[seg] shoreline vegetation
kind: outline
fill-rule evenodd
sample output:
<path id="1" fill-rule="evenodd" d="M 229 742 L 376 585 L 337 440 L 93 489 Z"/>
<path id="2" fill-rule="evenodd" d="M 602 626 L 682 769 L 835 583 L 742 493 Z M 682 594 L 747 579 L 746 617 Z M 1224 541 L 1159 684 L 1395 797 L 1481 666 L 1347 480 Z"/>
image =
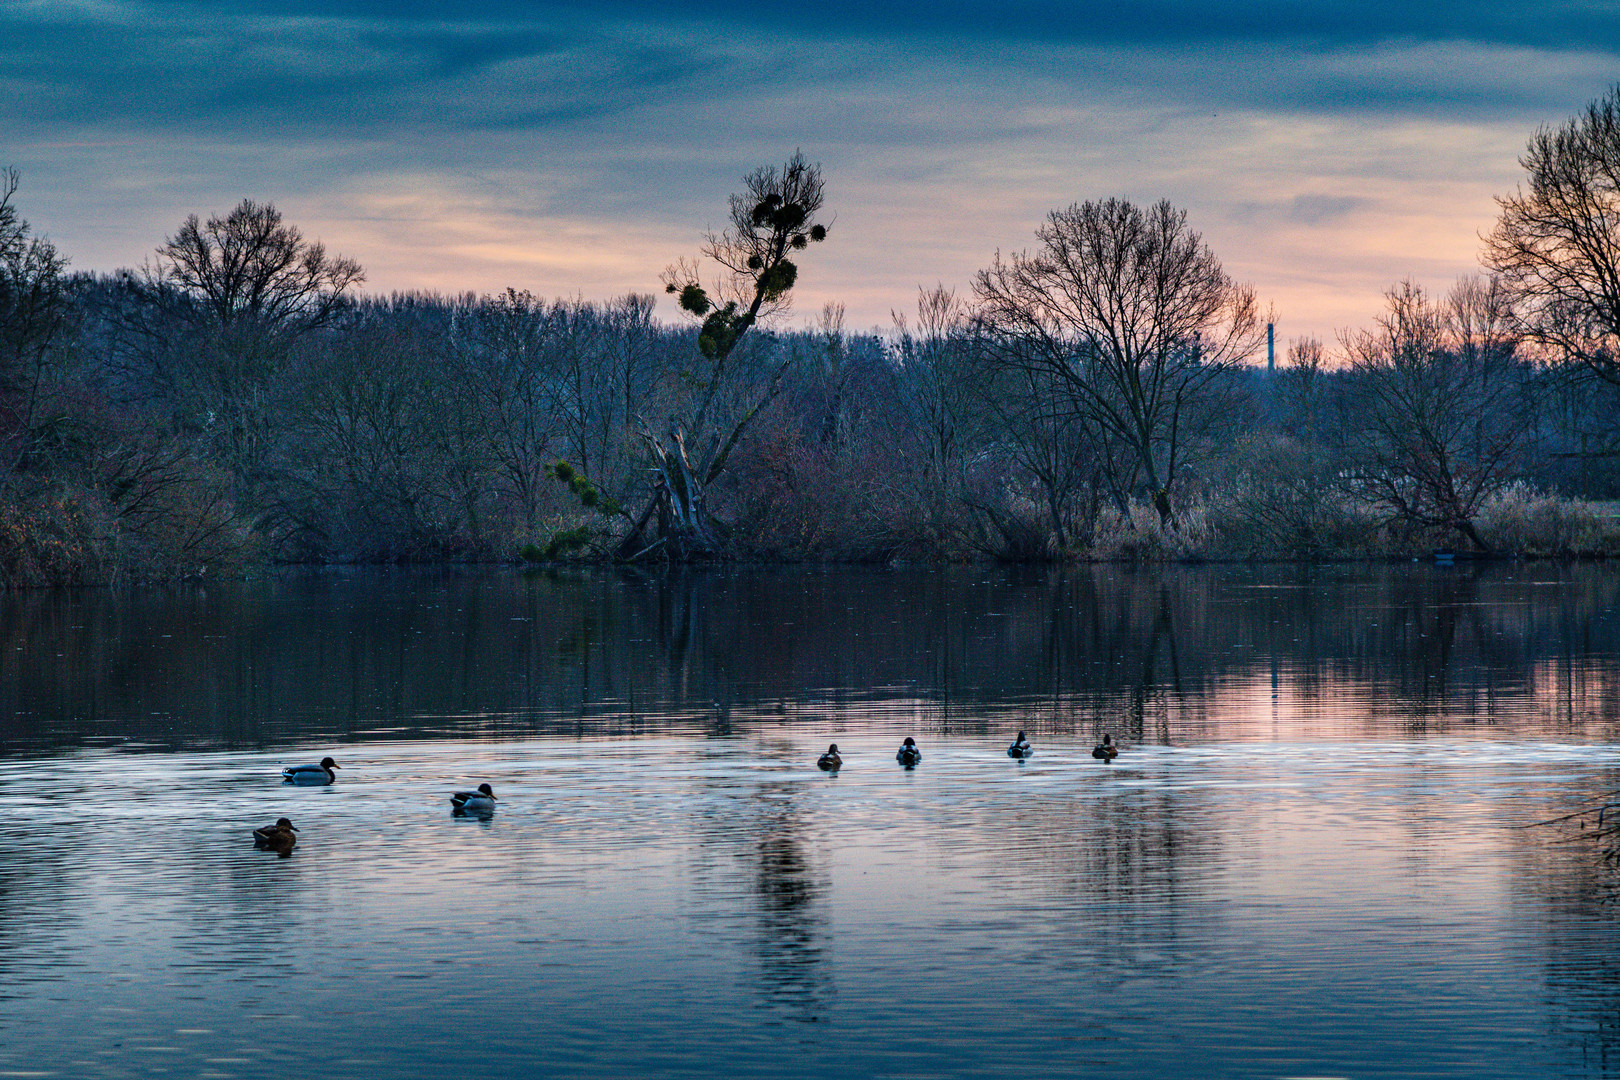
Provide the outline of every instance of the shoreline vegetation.
<path id="1" fill-rule="evenodd" d="M 1408 280 L 1393 284 L 1369 328 L 1274 346 L 1271 317 L 1251 287 L 1232 281 L 1182 209 L 1107 198 L 1051 212 L 1026 250 L 996 255 L 967 288 L 919 287 L 916 306 L 881 331 L 852 332 L 834 303 L 807 329 L 783 328 L 800 271 L 833 236 L 821 169 L 800 154 L 748 174 L 729 202 L 728 224 L 661 277 L 677 323 L 656 318 L 657 295 L 548 300 L 512 288 L 498 295 L 363 294 L 364 268 L 305 237 L 271 205 L 245 200 L 223 216 L 188 217 L 139 270 L 81 274 L 20 215 L 18 173 L 0 172 L 0 585 L 9 588 L 180 580 L 278 564 L 840 562 L 1346 561 L 1424 557 L 1611 558 L 1620 548 L 1620 85 L 1570 121 L 1534 132 L 1522 157 L 1525 186 L 1503 197 L 1476 274 L 1439 296 Z"/>

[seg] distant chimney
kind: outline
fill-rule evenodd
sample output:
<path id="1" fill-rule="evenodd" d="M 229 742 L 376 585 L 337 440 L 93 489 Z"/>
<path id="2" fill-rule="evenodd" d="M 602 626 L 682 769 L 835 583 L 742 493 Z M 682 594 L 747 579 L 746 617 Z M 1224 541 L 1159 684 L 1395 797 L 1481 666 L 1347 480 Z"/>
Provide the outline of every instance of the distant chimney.
<path id="1" fill-rule="evenodd" d="M 1274 374 L 1275 368 L 1275 347 L 1274 324 L 1268 322 L 1267 328 L 1268 376 Z"/>

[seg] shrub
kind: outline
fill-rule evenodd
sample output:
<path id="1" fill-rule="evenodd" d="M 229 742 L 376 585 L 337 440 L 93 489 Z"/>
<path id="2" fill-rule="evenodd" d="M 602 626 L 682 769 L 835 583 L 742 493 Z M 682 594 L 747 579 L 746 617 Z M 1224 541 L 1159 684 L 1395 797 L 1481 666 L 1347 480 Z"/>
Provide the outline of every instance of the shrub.
<path id="1" fill-rule="evenodd" d="M 1231 460 L 1238 466 L 1227 472 L 1203 495 L 1206 519 L 1211 530 L 1212 554 L 1244 558 L 1325 558 L 1367 556 L 1384 552 L 1387 543 L 1377 515 L 1351 496 L 1321 449 L 1285 435 L 1248 440 L 1236 448 Z"/>
<path id="2" fill-rule="evenodd" d="M 1540 492 L 1521 482 L 1516 482 L 1485 502 L 1476 520 L 1476 527 L 1483 540 L 1493 549 L 1527 555 L 1620 555 L 1620 520 L 1606 507 L 1586 501 L 1566 499 Z"/>
<path id="3" fill-rule="evenodd" d="M 7 588 L 103 584 L 113 579 L 125 556 L 115 522 L 94 495 L 66 488 L 48 488 L 31 491 L 7 491 L 0 495 L 0 586 Z"/>

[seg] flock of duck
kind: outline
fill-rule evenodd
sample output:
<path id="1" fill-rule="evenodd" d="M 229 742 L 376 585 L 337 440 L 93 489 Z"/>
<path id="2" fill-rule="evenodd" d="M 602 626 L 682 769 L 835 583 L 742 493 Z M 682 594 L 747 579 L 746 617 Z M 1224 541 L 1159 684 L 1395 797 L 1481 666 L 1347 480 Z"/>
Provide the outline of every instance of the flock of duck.
<path id="1" fill-rule="evenodd" d="M 320 763 L 285 767 L 281 774 L 284 783 L 300 786 L 315 786 L 330 785 L 336 781 L 335 769 L 342 768 L 329 756 L 322 759 Z M 255 846 L 285 855 L 291 852 L 297 841 L 297 829 L 287 817 L 281 817 L 272 825 L 253 830 Z M 456 791 L 451 794 L 452 812 L 458 815 L 486 816 L 492 814 L 497 800 L 489 783 L 482 783 L 474 791 Z"/>
<path id="2" fill-rule="evenodd" d="M 341 767 L 330 757 L 325 757 L 317 764 L 290 766 L 282 770 L 283 782 L 299 786 L 331 785 L 335 780 L 335 770 Z M 288 855 L 297 842 L 297 830 L 288 818 L 282 816 L 275 824 L 253 830 L 256 847 Z M 489 783 L 482 783 L 474 791 L 458 791 L 451 794 L 452 812 L 458 815 L 487 815 L 493 812 L 497 800 Z M 913 737 L 907 736 L 894 757 L 905 769 L 913 769 L 923 759 Z M 1110 735 L 1106 734 L 1092 752 L 1092 757 L 1106 764 L 1111 763 L 1119 752 Z M 824 771 L 836 772 L 844 762 L 834 742 L 818 759 L 817 766 Z M 1028 759 L 1035 752 L 1021 729 L 1007 751 L 1009 758 Z"/>
<path id="3" fill-rule="evenodd" d="M 905 769 L 914 768 L 923 758 L 914 738 L 907 736 L 894 756 Z M 1021 730 L 1006 752 L 1010 758 L 1025 759 L 1031 757 L 1034 752 L 1025 732 Z M 1119 752 L 1110 735 L 1106 734 L 1092 752 L 1092 757 L 1107 764 L 1112 762 Z M 825 771 L 836 771 L 844 764 L 837 745 L 833 743 L 817 760 L 818 767 Z"/>

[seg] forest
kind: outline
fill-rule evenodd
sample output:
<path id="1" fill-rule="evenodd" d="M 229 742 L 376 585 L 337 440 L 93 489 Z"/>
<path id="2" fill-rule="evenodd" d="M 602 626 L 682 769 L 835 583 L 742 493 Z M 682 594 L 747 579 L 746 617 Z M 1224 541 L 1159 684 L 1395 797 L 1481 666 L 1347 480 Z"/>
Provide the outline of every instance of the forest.
<path id="1" fill-rule="evenodd" d="M 307 237 L 272 205 L 245 200 L 224 214 L 186 218 L 139 269 L 83 274 L 23 217 L 23 177 L 0 172 L 0 581 L 9 587 L 161 580 L 233 573 L 272 563 L 835 561 L 885 562 L 1391 558 L 1418 555 L 1604 557 L 1620 552 L 1620 396 L 1620 85 L 1568 121 L 1533 133 L 1520 160 L 1526 176 L 1484 235 L 1480 272 L 1437 294 L 1409 280 L 1392 283 L 1369 327 L 1287 344 L 1268 362 L 1269 317 L 1252 288 L 1232 280 L 1182 209 L 1103 198 L 1052 211 L 1027 250 L 996 256 L 961 290 L 926 285 L 883 332 L 850 331 L 838 304 L 790 328 L 793 287 L 832 232 L 822 169 L 799 154 L 744 176 L 721 231 L 710 233 L 649 292 L 606 299 L 549 299 L 512 288 L 498 295 L 365 294 L 365 268 Z"/>

